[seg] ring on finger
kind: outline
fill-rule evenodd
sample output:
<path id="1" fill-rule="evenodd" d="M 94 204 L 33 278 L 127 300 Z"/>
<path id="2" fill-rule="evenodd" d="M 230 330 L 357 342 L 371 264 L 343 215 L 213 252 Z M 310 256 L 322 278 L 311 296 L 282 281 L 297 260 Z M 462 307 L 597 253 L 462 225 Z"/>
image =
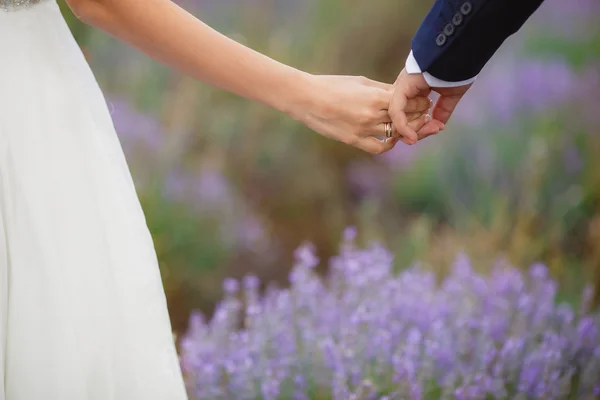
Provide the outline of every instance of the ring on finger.
<path id="1" fill-rule="evenodd" d="M 392 134 L 393 132 L 392 127 L 392 123 L 390 122 L 386 122 L 385 125 L 385 137 L 388 138 L 388 139 L 393 137 Z"/>

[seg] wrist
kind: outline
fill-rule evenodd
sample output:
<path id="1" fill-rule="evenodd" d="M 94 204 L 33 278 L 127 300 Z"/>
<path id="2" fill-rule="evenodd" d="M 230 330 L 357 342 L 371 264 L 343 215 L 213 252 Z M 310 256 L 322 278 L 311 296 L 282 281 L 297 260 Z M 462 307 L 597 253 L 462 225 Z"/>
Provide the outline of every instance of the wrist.
<path id="1" fill-rule="evenodd" d="M 315 93 L 319 93 L 314 87 L 316 83 L 313 75 L 296 69 L 292 69 L 286 78 L 284 84 L 280 86 L 280 90 L 275 91 L 280 94 L 274 100 L 273 107 L 286 114 L 292 118 L 299 121 L 303 121 L 305 117 L 315 105 L 316 102 Z"/>

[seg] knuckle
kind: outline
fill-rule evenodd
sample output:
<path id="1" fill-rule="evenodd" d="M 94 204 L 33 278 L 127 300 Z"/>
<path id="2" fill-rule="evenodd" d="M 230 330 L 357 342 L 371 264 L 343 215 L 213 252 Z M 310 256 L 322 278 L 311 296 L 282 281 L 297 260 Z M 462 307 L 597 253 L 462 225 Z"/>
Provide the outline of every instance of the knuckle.
<path id="1" fill-rule="evenodd" d="M 378 96 L 373 96 L 369 101 L 368 105 L 371 112 L 375 112 L 372 110 L 374 110 L 378 109 L 382 102 L 382 99 Z"/>
<path id="2" fill-rule="evenodd" d="M 363 112 L 360 117 L 361 123 L 365 125 L 368 124 L 370 124 L 375 118 L 375 113 L 374 111 L 369 109 L 364 111 Z"/>

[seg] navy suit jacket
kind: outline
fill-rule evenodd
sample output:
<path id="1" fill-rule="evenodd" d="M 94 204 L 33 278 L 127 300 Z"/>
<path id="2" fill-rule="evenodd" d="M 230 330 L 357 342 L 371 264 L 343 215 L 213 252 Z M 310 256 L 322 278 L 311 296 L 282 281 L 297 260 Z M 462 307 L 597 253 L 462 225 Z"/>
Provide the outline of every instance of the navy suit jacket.
<path id="1" fill-rule="evenodd" d="M 540 6 L 543 0 L 437 0 L 428 14 L 412 40 L 412 54 L 421 70 L 442 81 L 453 82 L 469 80 L 476 76 L 508 37 L 517 32 L 526 21 Z"/>

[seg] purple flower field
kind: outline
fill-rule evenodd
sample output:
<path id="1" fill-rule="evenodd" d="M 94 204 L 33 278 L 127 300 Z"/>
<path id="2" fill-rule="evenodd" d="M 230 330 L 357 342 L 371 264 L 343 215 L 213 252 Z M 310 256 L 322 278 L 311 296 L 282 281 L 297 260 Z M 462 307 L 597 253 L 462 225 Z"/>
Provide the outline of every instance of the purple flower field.
<path id="1" fill-rule="evenodd" d="M 376 245 L 363 249 L 354 244 L 355 230 L 347 229 L 340 254 L 331 260 L 328 275 L 323 279 L 314 270 L 319 261 L 308 244 L 296 250 L 296 264 L 290 274 L 290 288 L 269 287 L 263 295 L 259 293 L 260 281 L 251 275 L 240 281 L 228 279 L 223 284 L 226 294 L 209 322 L 198 312 L 192 314 L 188 331 L 181 340 L 181 359 L 192 399 L 338 399 L 591 399 L 600 397 L 600 315 L 591 312 L 586 305 L 589 291 L 578 308 L 557 302 L 557 282 L 551 279 L 544 265 L 534 264 L 527 273 L 500 262 L 486 276 L 477 273 L 466 256 L 458 255 L 450 274 L 440 283 L 433 274 L 418 266 L 396 273 L 392 271 L 393 259 L 390 252 Z"/>

